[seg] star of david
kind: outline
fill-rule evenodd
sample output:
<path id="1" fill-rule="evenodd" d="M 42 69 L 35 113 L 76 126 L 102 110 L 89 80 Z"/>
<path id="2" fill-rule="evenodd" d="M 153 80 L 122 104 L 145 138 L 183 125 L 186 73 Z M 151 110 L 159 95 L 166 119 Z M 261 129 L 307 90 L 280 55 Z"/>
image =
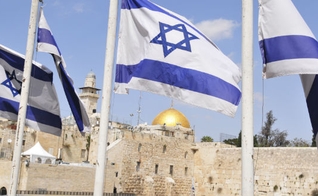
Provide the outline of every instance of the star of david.
<path id="1" fill-rule="evenodd" d="M 159 22 L 160 32 L 159 34 L 150 41 L 150 43 L 161 44 L 163 48 L 164 56 L 165 57 L 169 55 L 172 52 L 177 49 L 179 49 L 191 52 L 191 48 L 190 41 L 196 39 L 200 39 L 191 33 L 189 32 L 188 32 L 184 24 L 170 25 Z M 183 39 L 177 43 L 172 43 L 167 40 L 167 38 L 166 34 L 169 33 L 174 33 L 173 31 L 181 32 L 183 36 Z"/>
<path id="2" fill-rule="evenodd" d="M 11 90 L 13 97 L 14 97 L 19 94 L 21 93 L 21 89 L 22 82 L 17 79 L 15 72 L 15 70 L 13 70 L 11 75 L 10 73 L 6 71 L 7 79 L 1 83 L 3 85 L 7 87 Z M 18 89 L 15 88 L 15 86 L 19 86 L 20 88 Z M 13 81 L 16 85 L 14 86 L 12 85 Z"/>

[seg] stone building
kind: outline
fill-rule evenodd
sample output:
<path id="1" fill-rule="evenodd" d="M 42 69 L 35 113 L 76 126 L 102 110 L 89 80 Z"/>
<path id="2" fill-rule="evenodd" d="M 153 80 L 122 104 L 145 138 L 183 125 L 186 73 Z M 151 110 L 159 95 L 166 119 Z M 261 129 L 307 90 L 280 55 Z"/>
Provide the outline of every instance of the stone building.
<path id="1" fill-rule="evenodd" d="M 112 192 L 135 193 L 136 195 L 151 196 L 155 195 L 168 196 L 191 195 L 194 190 L 196 196 L 221 195 L 241 195 L 241 149 L 236 147 L 217 142 L 207 143 L 195 143 L 194 138 L 194 132 L 190 127 L 190 122 L 181 112 L 173 108 L 168 108 L 156 116 L 150 125 L 143 124 L 133 127 L 129 125 L 110 121 L 107 140 L 107 155 L 104 192 Z M 40 142 L 43 148 L 57 158 L 56 164 L 45 164 L 33 163 L 25 164 L 28 157 L 22 157 L 18 190 L 37 190 L 90 192 L 94 191 L 94 184 L 100 117 L 96 110 L 99 89 L 95 88 L 95 76 L 91 71 L 87 76 L 80 96 L 84 101 L 86 109 L 90 111 L 90 118 L 92 126 L 91 132 L 83 135 L 79 132 L 72 117 L 63 119 L 63 128 L 61 138 L 43 132 L 31 130 L 26 128 L 23 137 L 23 151 L 32 147 L 35 143 Z M 318 157 L 316 148 L 254 148 L 254 155 L 254 195 L 311 195 L 312 191 L 318 188 Z M 12 122 L 4 120 L 0 122 L 0 196 L 9 186 L 13 145 L 16 125 Z"/>

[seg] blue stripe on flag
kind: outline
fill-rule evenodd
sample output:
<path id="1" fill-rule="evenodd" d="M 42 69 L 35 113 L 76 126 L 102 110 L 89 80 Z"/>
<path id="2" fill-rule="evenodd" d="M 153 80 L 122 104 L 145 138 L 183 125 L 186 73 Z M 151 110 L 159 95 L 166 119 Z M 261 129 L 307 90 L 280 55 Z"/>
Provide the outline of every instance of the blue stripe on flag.
<path id="1" fill-rule="evenodd" d="M 15 69 L 19 70 L 22 72 L 23 72 L 24 64 L 24 58 L 22 58 L 6 51 L 2 50 L 0 50 L 0 59 L 2 59 L 8 63 L 9 65 Z M 31 76 L 36 79 L 48 82 L 52 82 L 53 80 L 53 74 L 52 72 L 50 73 L 49 74 L 42 69 L 32 64 Z"/>
<path id="2" fill-rule="evenodd" d="M 306 36 L 296 35 L 286 35 L 288 36 L 283 36 L 265 39 L 260 41 L 260 45 L 263 57 L 263 63 L 265 64 L 277 61 L 290 59 L 305 58 L 314 58 L 318 59 L 318 42 L 314 38 Z"/>
<path id="3" fill-rule="evenodd" d="M 306 99 L 308 111 L 309 111 L 309 114 L 314 133 L 314 135 L 315 137 L 318 131 L 318 107 L 317 103 L 318 97 L 318 76 L 316 75 L 312 85 L 309 93 Z"/>
<path id="4" fill-rule="evenodd" d="M 26 118 L 35 122 L 45 124 L 50 126 L 55 127 L 60 129 L 61 127 L 62 126 L 60 117 L 49 112 L 47 112 L 43 110 L 32 107 L 28 105 L 27 108 Z M 19 102 L 14 101 L 0 97 L 0 111 L 9 112 L 14 114 L 18 114 Z M 46 130 L 42 130 L 40 131 L 44 131 Z"/>
<path id="5" fill-rule="evenodd" d="M 56 47 L 59 53 L 60 56 L 61 54 L 61 53 L 52 34 L 50 30 L 42 28 L 38 28 L 38 42 L 41 42 L 53 45 Z"/>
<path id="6" fill-rule="evenodd" d="M 138 0 L 139 1 L 133 0 L 122 0 L 122 4 L 121 9 L 127 9 L 129 10 L 134 9 L 138 9 L 143 7 L 153 11 L 155 11 L 163 13 L 185 24 L 193 30 L 195 31 L 203 37 L 209 42 L 216 48 L 218 49 L 218 47 L 208 38 L 196 28 L 187 22 L 172 14 L 159 7 L 152 3 L 147 0 L 148 1 Z"/>
<path id="7" fill-rule="evenodd" d="M 76 93 L 71 81 L 70 81 L 68 76 L 65 70 L 64 71 L 64 67 L 60 62 L 59 66 L 61 78 L 64 90 L 72 112 L 76 122 L 80 131 L 84 130 L 82 113 L 80 103 L 80 101 Z"/>
<path id="8" fill-rule="evenodd" d="M 196 92 L 216 97 L 227 101 L 235 105 L 238 105 L 240 100 L 241 94 L 240 90 L 234 86 L 215 76 L 202 72 L 177 66 L 163 62 L 145 59 L 138 64 L 129 66 L 117 64 L 116 67 L 116 74 L 115 82 L 120 83 L 128 83 L 133 77 L 145 79 L 163 83 Z M 117 73 L 121 73 L 119 76 Z"/>
<path id="9" fill-rule="evenodd" d="M 42 28 L 45 27 L 49 27 L 46 21 L 42 9 L 41 14 L 38 31 L 38 51 L 50 53 L 54 59 L 57 69 L 60 74 L 60 79 L 62 83 L 63 88 L 68 101 L 72 112 L 79 130 L 84 131 L 86 127 L 90 127 L 89 119 L 82 103 L 77 95 L 70 77 L 68 75 L 64 67 L 60 50 L 59 49 L 50 29 Z M 55 47 L 57 51 L 58 49 L 59 54 L 55 54 Z M 42 44 L 39 48 L 39 43 L 46 43 Z"/>

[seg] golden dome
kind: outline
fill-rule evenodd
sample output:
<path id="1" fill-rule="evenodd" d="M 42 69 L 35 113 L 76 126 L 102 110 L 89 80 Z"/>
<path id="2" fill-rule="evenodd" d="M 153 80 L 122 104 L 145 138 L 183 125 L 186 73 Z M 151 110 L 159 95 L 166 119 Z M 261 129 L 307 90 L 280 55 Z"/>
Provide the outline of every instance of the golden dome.
<path id="1" fill-rule="evenodd" d="M 190 128 L 190 124 L 187 118 L 182 113 L 175 109 L 171 108 L 166 110 L 165 110 L 157 115 L 154 119 L 152 123 L 152 125 L 163 125 L 165 124 L 167 126 L 175 126 L 178 124 L 186 128 Z"/>

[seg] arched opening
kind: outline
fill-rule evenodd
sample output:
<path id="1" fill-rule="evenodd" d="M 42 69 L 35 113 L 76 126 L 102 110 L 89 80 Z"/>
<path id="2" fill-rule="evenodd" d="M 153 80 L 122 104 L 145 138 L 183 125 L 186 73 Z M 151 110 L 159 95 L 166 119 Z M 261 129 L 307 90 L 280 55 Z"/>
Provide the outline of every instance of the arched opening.
<path id="1" fill-rule="evenodd" d="M 38 163 L 42 163 L 42 160 L 39 156 L 36 161 Z"/>
<path id="2" fill-rule="evenodd" d="M 0 195 L 7 195 L 7 189 L 4 187 L 3 186 L 0 190 Z"/>
<path id="3" fill-rule="evenodd" d="M 50 159 L 46 159 L 45 164 L 51 164 L 52 162 L 52 160 Z"/>

